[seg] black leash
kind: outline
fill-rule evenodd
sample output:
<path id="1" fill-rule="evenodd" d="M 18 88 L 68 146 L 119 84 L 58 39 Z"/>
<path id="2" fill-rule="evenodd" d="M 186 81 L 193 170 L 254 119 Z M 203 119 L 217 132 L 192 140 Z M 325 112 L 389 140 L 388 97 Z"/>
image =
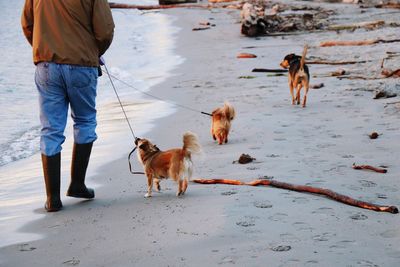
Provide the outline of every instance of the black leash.
<path id="1" fill-rule="evenodd" d="M 128 83 L 109 73 L 108 69 L 106 68 L 105 72 L 107 73 L 111 80 L 111 77 L 116 80 L 133 89 L 145 95 L 163 102 L 168 103 L 175 106 L 192 111 L 193 112 L 200 113 L 205 115 L 212 116 L 212 114 L 199 110 L 186 106 L 181 104 L 166 100 L 162 98 L 155 96 L 137 88 Z"/>
<path id="2" fill-rule="evenodd" d="M 136 142 L 138 139 L 135 135 L 133 130 L 126 113 L 121 101 L 114 84 L 110 74 L 106 65 L 104 61 L 101 63 L 103 64 L 105 68 L 114 91 L 117 97 L 119 103 L 124 115 L 129 127 L 135 142 L 135 146 L 128 156 L 129 169 L 132 175 L 133 174 L 144 174 L 144 172 L 136 172 L 132 171 L 132 168 L 130 159 L 132 154 L 133 154 L 137 147 L 136 144 Z"/>
<path id="3" fill-rule="evenodd" d="M 139 89 L 133 86 L 111 74 L 110 73 L 103 59 L 101 59 L 101 65 L 103 65 L 108 76 L 111 84 L 116 95 L 120 106 L 122 110 L 129 127 L 132 135 L 135 141 L 135 146 L 129 154 L 128 157 L 129 170 L 131 174 L 145 174 L 144 172 L 140 172 L 132 171 L 131 156 L 135 151 L 137 148 L 136 142 L 139 138 L 136 137 L 134 133 L 133 129 L 130 123 L 124 108 L 117 91 L 112 79 L 113 78 L 118 81 L 133 89 L 142 93 L 143 94 L 158 100 L 171 104 L 184 109 L 210 116 L 212 116 L 212 114 L 205 112 L 186 106 L 163 99 L 150 94 Z"/>
<path id="4" fill-rule="evenodd" d="M 146 174 L 143 172 L 136 172 L 132 171 L 131 161 L 130 160 L 131 156 L 134 152 L 136 150 L 137 146 L 136 145 L 130 153 L 129 152 L 128 158 L 129 170 L 131 174 Z"/>
<path id="5" fill-rule="evenodd" d="M 121 101 L 114 84 L 107 67 L 104 61 L 103 64 L 105 68 L 109 78 L 114 91 L 116 95 L 119 102 L 119 103 L 124 115 L 129 127 L 133 137 L 136 142 L 137 138 L 134 133 L 128 118 L 127 116 L 124 108 Z"/>

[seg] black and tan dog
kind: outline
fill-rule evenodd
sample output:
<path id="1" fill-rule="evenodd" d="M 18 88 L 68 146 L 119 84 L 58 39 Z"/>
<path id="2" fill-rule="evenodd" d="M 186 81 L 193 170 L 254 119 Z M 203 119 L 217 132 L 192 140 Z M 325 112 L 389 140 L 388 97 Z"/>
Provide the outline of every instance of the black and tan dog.
<path id="1" fill-rule="evenodd" d="M 300 56 L 293 54 L 286 55 L 282 62 L 281 61 L 280 66 L 284 68 L 289 68 L 289 73 L 288 77 L 290 92 L 292 99 L 292 104 L 300 104 L 300 91 L 304 86 L 304 95 L 303 99 L 302 108 L 306 106 L 307 95 L 309 88 L 309 82 L 310 78 L 308 66 L 305 63 L 305 58 L 308 48 L 307 44 L 304 48 L 302 56 Z M 294 95 L 294 90 L 296 87 L 296 95 Z"/>

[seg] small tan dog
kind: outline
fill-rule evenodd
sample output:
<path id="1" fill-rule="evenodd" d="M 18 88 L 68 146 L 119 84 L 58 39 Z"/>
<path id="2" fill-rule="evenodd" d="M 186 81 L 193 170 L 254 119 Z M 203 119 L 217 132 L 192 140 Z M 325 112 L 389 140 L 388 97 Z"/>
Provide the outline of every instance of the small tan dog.
<path id="1" fill-rule="evenodd" d="M 153 180 L 157 191 L 160 191 L 160 179 L 164 179 L 171 178 L 178 183 L 178 190 L 175 196 L 180 196 L 184 194 L 186 190 L 193 171 L 193 164 L 191 158 L 191 153 L 198 153 L 201 151 L 201 147 L 199 143 L 196 135 L 190 132 L 186 132 L 183 136 L 183 145 L 182 149 L 178 148 L 165 151 L 161 151 L 158 147 L 146 139 L 137 139 L 135 143 L 138 149 L 137 154 L 139 161 L 143 164 L 145 175 L 146 173 L 148 184 L 148 190 L 144 197 L 152 197 Z"/>
<path id="2" fill-rule="evenodd" d="M 227 102 L 225 102 L 223 107 L 215 109 L 212 113 L 212 119 L 211 132 L 213 139 L 218 141 L 218 144 L 221 145 L 228 142 L 228 136 L 231 126 L 231 122 L 235 117 L 235 111 L 232 105 Z"/>

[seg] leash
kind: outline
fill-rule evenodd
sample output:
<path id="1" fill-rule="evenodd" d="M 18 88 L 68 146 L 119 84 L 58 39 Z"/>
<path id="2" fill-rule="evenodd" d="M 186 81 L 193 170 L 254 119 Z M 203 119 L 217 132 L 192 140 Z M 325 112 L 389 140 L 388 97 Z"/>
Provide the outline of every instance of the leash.
<path id="1" fill-rule="evenodd" d="M 144 174 L 144 172 L 138 172 L 132 171 L 132 167 L 131 162 L 130 160 L 131 156 L 137 148 L 136 143 L 137 140 L 140 140 L 135 135 L 132 127 L 126 113 L 123 105 L 121 101 L 117 91 L 110 74 L 103 58 L 100 59 L 100 64 L 103 65 L 104 65 L 106 72 L 107 73 L 111 84 L 118 100 L 120 106 L 122 110 L 129 127 L 132 135 L 134 139 L 135 146 L 128 156 L 129 169 L 131 174 Z"/>
<path id="2" fill-rule="evenodd" d="M 128 118 L 126 113 L 119 96 L 118 94 L 115 86 L 112 79 L 107 67 L 104 61 L 105 60 L 102 60 L 102 64 L 104 65 L 106 72 L 107 73 L 112 86 L 117 98 L 124 115 L 129 127 L 133 137 L 136 142 L 137 138 L 134 133 L 131 125 Z"/>
<path id="3" fill-rule="evenodd" d="M 114 84 L 113 79 L 118 81 L 131 88 L 143 94 L 155 99 L 171 104 L 175 106 L 195 112 L 210 116 L 212 117 L 212 114 L 202 111 L 186 106 L 174 102 L 168 101 L 166 100 L 148 93 L 135 87 L 128 83 L 111 74 L 108 69 L 103 58 L 101 56 L 100 61 L 100 65 L 103 65 L 107 74 L 113 89 L 118 100 L 120 106 L 123 112 L 125 118 L 127 122 L 131 133 L 135 141 L 135 146 L 128 155 L 128 158 L 129 170 L 131 174 L 146 174 L 143 172 L 137 172 L 132 170 L 131 157 L 137 148 L 136 142 L 141 138 L 137 138 L 130 123 L 123 105 L 121 101 L 118 93 Z"/>
<path id="4" fill-rule="evenodd" d="M 132 154 L 133 154 L 137 147 L 136 145 L 130 153 L 129 152 L 128 158 L 129 170 L 131 174 L 146 174 L 143 172 L 138 172 L 132 171 L 132 167 L 130 159 Z"/>
<path id="5" fill-rule="evenodd" d="M 158 100 L 184 109 L 189 110 L 193 112 L 199 113 L 213 117 L 212 116 L 212 114 L 196 109 L 177 103 L 170 101 L 167 100 L 156 96 L 139 89 L 124 81 L 115 76 L 110 73 L 109 72 L 107 68 L 104 69 L 106 69 L 105 71 L 111 79 L 111 77 L 115 80 L 116 80 L 129 87 L 145 95 Z"/>

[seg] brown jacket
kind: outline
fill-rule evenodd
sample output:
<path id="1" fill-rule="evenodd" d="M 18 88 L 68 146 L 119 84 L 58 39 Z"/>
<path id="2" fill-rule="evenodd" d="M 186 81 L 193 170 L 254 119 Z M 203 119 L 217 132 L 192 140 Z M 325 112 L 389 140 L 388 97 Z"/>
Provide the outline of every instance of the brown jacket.
<path id="1" fill-rule="evenodd" d="M 44 61 L 53 62 L 61 64 L 68 64 L 86 66 L 99 66 L 99 56 L 105 53 L 112 41 L 114 30 L 114 24 L 110 8 L 107 0 L 25 0 L 25 4 L 21 18 L 21 22 L 24 33 L 27 39 L 33 48 L 33 60 L 35 64 Z"/>

